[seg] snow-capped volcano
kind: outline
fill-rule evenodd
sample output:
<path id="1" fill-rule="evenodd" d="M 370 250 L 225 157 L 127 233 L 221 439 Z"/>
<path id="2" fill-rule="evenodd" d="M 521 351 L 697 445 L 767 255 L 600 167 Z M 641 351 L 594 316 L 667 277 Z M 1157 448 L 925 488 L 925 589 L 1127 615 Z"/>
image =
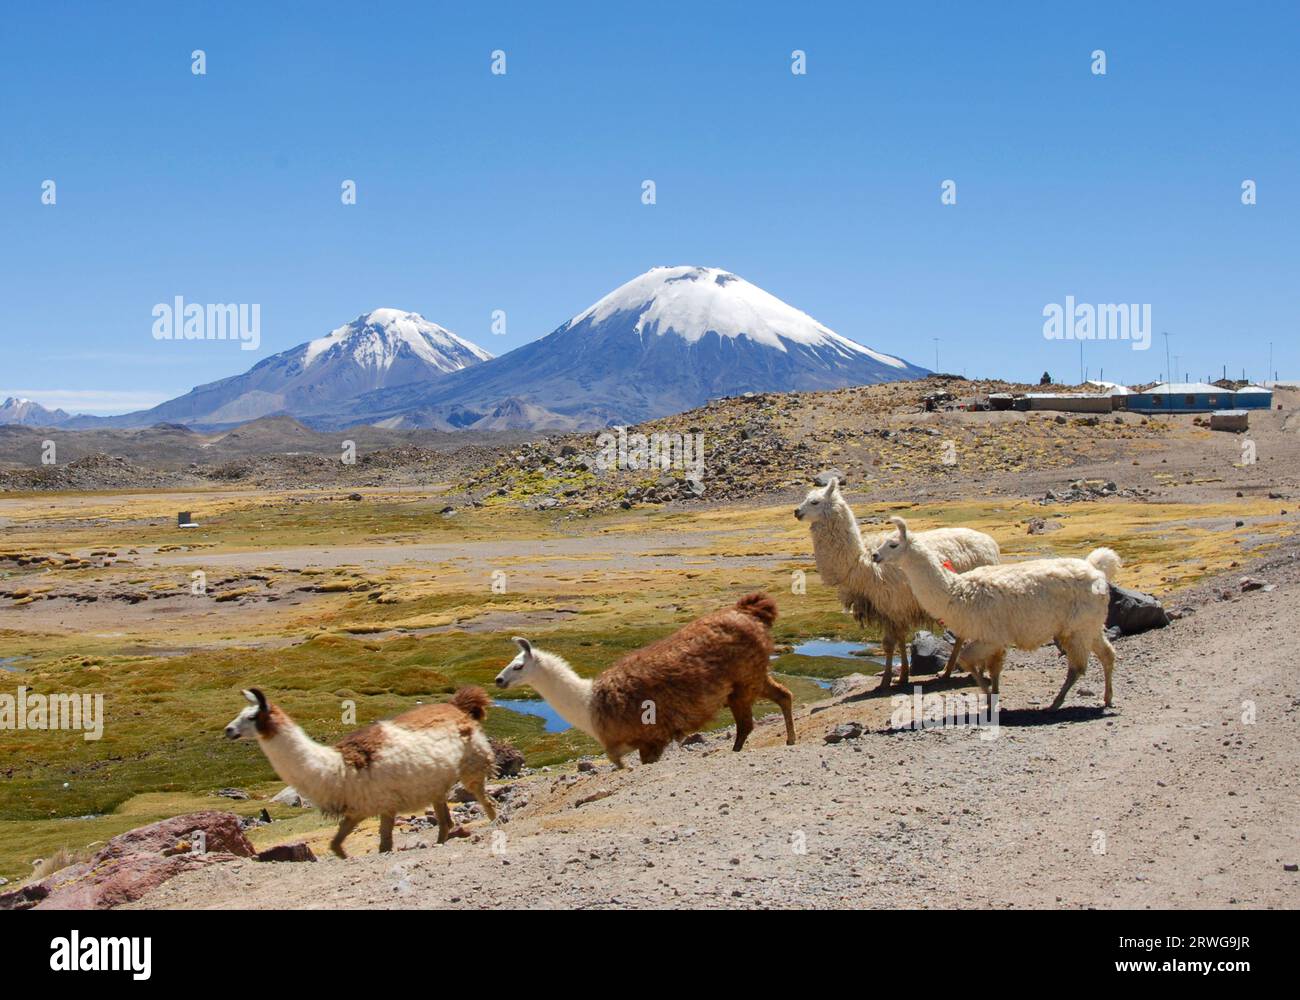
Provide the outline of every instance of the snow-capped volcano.
<path id="1" fill-rule="evenodd" d="M 477 427 L 507 400 L 542 408 L 549 420 L 566 419 L 587 426 L 640 421 L 696 407 L 715 397 L 753 391 L 811 391 L 921 377 L 925 370 L 841 336 L 803 312 L 730 272 L 708 267 L 656 267 L 617 288 L 543 338 L 484 365 L 451 374 L 434 385 L 404 386 L 364 394 L 338 413 L 345 422 L 401 419 L 405 426 Z"/>
<path id="2" fill-rule="evenodd" d="M 28 426 L 54 426 L 69 419 L 69 414 L 61 409 L 51 410 L 30 399 L 9 396 L 0 406 L 0 425 L 13 424 Z"/>
<path id="3" fill-rule="evenodd" d="M 342 402 L 363 393 L 410 383 L 422 388 L 453 373 L 493 358 L 489 352 L 415 313 L 382 307 L 365 314 L 319 338 L 267 358 L 244 373 L 198 387 L 153 409 L 97 421 L 99 425 L 145 426 L 160 422 L 212 425 L 233 424 L 281 413 L 300 418 L 328 416 Z"/>
<path id="4" fill-rule="evenodd" d="M 301 352 L 301 367 L 305 371 L 316 365 L 349 359 L 362 369 L 387 372 L 405 356 L 410 356 L 441 372 L 455 371 L 493 357 L 489 352 L 415 313 L 388 308 L 381 308 L 359 317 L 354 321 L 287 353 Z"/>
<path id="5" fill-rule="evenodd" d="M 654 268 L 626 283 L 571 319 L 570 327 L 588 323 L 597 326 L 620 314 L 636 314 L 635 330 L 641 335 L 675 335 L 693 344 L 711 333 L 727 338 L 743 337 L 786 353 L 788 342 L 828 349 L 847 358 L 857 355 L 869 357 L 880 363 L 902 370 L 907 368 L 905 361 L 873 351 L 833 332 L 815 319 L 740 277 L 717 268 L 680 266 Z"/>

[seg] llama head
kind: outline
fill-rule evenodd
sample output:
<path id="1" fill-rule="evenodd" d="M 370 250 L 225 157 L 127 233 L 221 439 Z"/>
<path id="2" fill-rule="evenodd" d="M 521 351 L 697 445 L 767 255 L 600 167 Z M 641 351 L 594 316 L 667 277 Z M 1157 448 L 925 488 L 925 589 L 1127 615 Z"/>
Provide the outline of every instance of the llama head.
<path id="1" fill-rule="evenodd" d="M 499 688 L 506 689 L 521 684 L 528 683 L 538 670 L 538 657 L 531 644 L 526 638 L 514 637 L 513 641 L 519 646 L 519 653 L 497 676 L 495 682 Z"/>
<path id="2" fill-rule="evenodd" d="M 815 523 L 828 516 L 835 502 L 839 497 L 839 479 L 832 476 L 827 485 L 823 488 L 810 490 L 801 505 L 795 509 L 794 514 L 797 519 L 806 520 Z"/>
<path id="3" fill-rule="evenodd" d="M 899 559 L 909 546 L 909 539 L 907 522 L 902 517 L 891 517 L 890 521 L 899 533 L 895 536 L 886 538 L 872 553 L 871 558 L 874 563 L 887 563 Z"/>
<path id="4" fill-rule="evenodd" d="M 225 728 L 226 737 L 233 740 L 237 740 L 256 732 L 258 716 L 269 712 L 269 706 L 263 693 L 257 688 L 241 691 L 250 704 L 241 711 Z"/>

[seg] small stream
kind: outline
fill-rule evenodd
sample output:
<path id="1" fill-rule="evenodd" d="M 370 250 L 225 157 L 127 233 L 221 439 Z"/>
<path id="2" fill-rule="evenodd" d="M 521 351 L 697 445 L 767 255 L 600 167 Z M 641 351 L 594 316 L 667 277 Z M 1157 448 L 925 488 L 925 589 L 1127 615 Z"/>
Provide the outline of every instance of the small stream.
<path id="1" fill-rule="evenodd" d="M 492 700 L 492 706 L 521 714 L 530 715 L 542 718 L 544 722 L 544 732 L 551 733 L 565 732 L 571 728 L 570 724 L 560 716 L 552 706 L 544 700 L 531 700 L 515 699 L 513 700 Z"/>

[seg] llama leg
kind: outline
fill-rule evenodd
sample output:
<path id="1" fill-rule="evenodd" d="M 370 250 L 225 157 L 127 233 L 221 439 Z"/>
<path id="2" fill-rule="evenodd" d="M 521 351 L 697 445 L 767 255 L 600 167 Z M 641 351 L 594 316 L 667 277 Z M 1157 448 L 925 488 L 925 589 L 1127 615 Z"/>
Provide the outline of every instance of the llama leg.
<path id="1" fill-rule="evenodd" d="M 732 751 L 740 751 L 753 728 L 752 705 L 752 700 L 744 700 L 743 696 L 733 693 L 728 703 L 736 722 L 737 731 Z"/>
<path id="2" fill-rule="evenodd" d="M 331 851 L 342 860 L 347 857 L 343 847 L 344 842 L 360 821 L 360 817 L 345 816 L 341 821 L 337 831 L 330 843 Z"/>
<path id="3" fill-rule="evenodd" d="M 1111 707 L 1113 694 L 1112 689 L 1112 675 L 1116 658 L 1114 648 L 1103 633 L 1093 647 L 1093 651 L 1103 665 L 1105 683 L 1104 700 L 1104 707 Z"/>
<path id="4" fill-rule="evenodd" d="M 964 645 L 964 640 L 959 637 L 955 637 L 952 650 L 948 659 L 944 670 L 941 675 L 941 679 L 946 679 L 950 678 L 957 662 L 961 651 Z"/>
<path id="5" fill-rule="evenodd" d="M 764 696 L 779 706 L 784 716 L 787 735 L 786 745 L 794 745 L 796 741 L 793 719 L 793 699 L 790 691 L 769 676 L 765 685 Z"/>
<path id="6" fill-rule="evenodd" d="M 987 696 L 991 694 L 991 689 L 979 664 L 973 664 L 968 667 L 963 664 L 963 667 L 975 680 L 981 692 Z M 991 667 L 986 667 L 985 670 L 991 670 Z"/>
<path id="7" fill-rule="evenodd" d="M 986 669 L 990 682 L 990 688 L 992 695 L 998 695 L 1000 692 L 1000 675 L 1003 669 L 1005 657 L 1005 651 L 1000 651 L 987 663 Z"/>
<path id="8" fill-rule="evenodd" d="M 1078 642 L 1074 637 L 1070 637 L 1062 644 L 1067 652 L 1068 670 L 1066 678 L 1061 689 L 1049 710 L 1054 711 L 1061 707 L 1069 691 L 1077 680 L 1086 671 L 1088 652 L 1087 648 L 1080 649 Z"/>
<path id="9" fill-rule="evenodd" d="M 620 745 L 608 746 L 604 750 L 616 769 L 624 769 L 623 756 L 627 749 Z"/>
<path id="10" fill-rule="evenodd" d="M 910 672 L 910 666 L 908 654 L 909 637 L 904 634 L 899 637 L 900 672 L 899 679 L 900 685 L 906 686 L 909 680 Z"/>
<path id="11" fill-rule="evenodd" d="M 484 774 L 467 774 L 462 776 L 462 782 L 468 791 L 472 794 L 483 810 L 488 821 L 492 823 L 496 818 L 496 809 L 494 801 L 486 791 Z"/>
<path id="12" fill-rule="evenodd" d="M 395 822 L 395 818 L 394 814 L 383 814 L 380 818 L 380 834 L 379 849 L 380 853 L 388 853 L 392 851 L 393 847 L 393 830 Z"/>
<path id="13" fill-rule="evenodd" d="M 642 764 L 653 764 L 659 760 L 665 748 L 665 745 L 655 744 L 647 744 L 639 748 L 639 757 Z"/>
<path id="14" fill-rule="evenodd" d="M 439 827 L 437 843 L 441 845 L 446 842 L 453 829 L 453 824 L 449 808 L 445 797 L 441 796 L 433 804 L 433 806 Z"/>
<path id="15" fill-rule="evenodd" d="M 882 645 L 885 656 L 885 662 L 881 675 L 880 688 L 886 688 L 890 687 L 892 676 L 892 666 L 894 650 L 894 640 L 892 632 L 886 631 L 882 639 Z"/>

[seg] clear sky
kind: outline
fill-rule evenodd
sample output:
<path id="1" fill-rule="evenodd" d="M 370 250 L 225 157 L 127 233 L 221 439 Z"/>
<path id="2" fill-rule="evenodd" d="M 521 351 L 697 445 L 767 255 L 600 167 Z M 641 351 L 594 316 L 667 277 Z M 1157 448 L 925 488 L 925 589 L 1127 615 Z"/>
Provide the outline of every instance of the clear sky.
<path id="1" fill-rule="evenodd" d="M 1265 378 L 1270 340 L 1283 378 L 1300 374 L 1300 3 L 1060 3 L 526 2 L 487 3 L 43 3 L 6 6 L 0 67 L 0 391 L 91 413 L 147 407 L 328 331 L 379 305 L 414 310 L 499 354 L 545 334 L 613 288 L 657 263 L 729 268 L 852 339 L 927 366 L 958 372 L 1036 380 L 1043 370 L 1077 381 L 1079 343 L 1043 338 L 1043 308 L 1052 302 L 1151 303 L 1157 343 L 1144 353 L 1123 342 L 1085 345 L 1088 373 L 1133 382 L 1165 372 L 1164 340 L 1193 378 L 1222 371 Z M 242 351 L 233 343 L 155 342 L 151 309 L 180 295 L 190 302 L 260 303 L 262 350 Z M 806 51 L 806 76 L 790 73 L 792 50 Z M 956 181 L 957 205 L 941 205 L 940 184 Z M 340 203 L 343 180 L 357 182 L 357 205 Z M 1241 183 L 1256 181 L 1258 204 L 1242 205 Z M 644 179 L 656 181 L 657 205 L 641 204 Z M 1106 75 L 1092 74 L 1092 50 L 1106 50 Z M 191 73 L 192 50 L 206 52 L 206 76 Z M 507 334 L 490 332 L 495 309 L 506 310 Z M 57 204 L 41 204 L 44 180 L 56 181 Z M 495 49 L 506 51 L 506 75 L 490 73 Z"/>

